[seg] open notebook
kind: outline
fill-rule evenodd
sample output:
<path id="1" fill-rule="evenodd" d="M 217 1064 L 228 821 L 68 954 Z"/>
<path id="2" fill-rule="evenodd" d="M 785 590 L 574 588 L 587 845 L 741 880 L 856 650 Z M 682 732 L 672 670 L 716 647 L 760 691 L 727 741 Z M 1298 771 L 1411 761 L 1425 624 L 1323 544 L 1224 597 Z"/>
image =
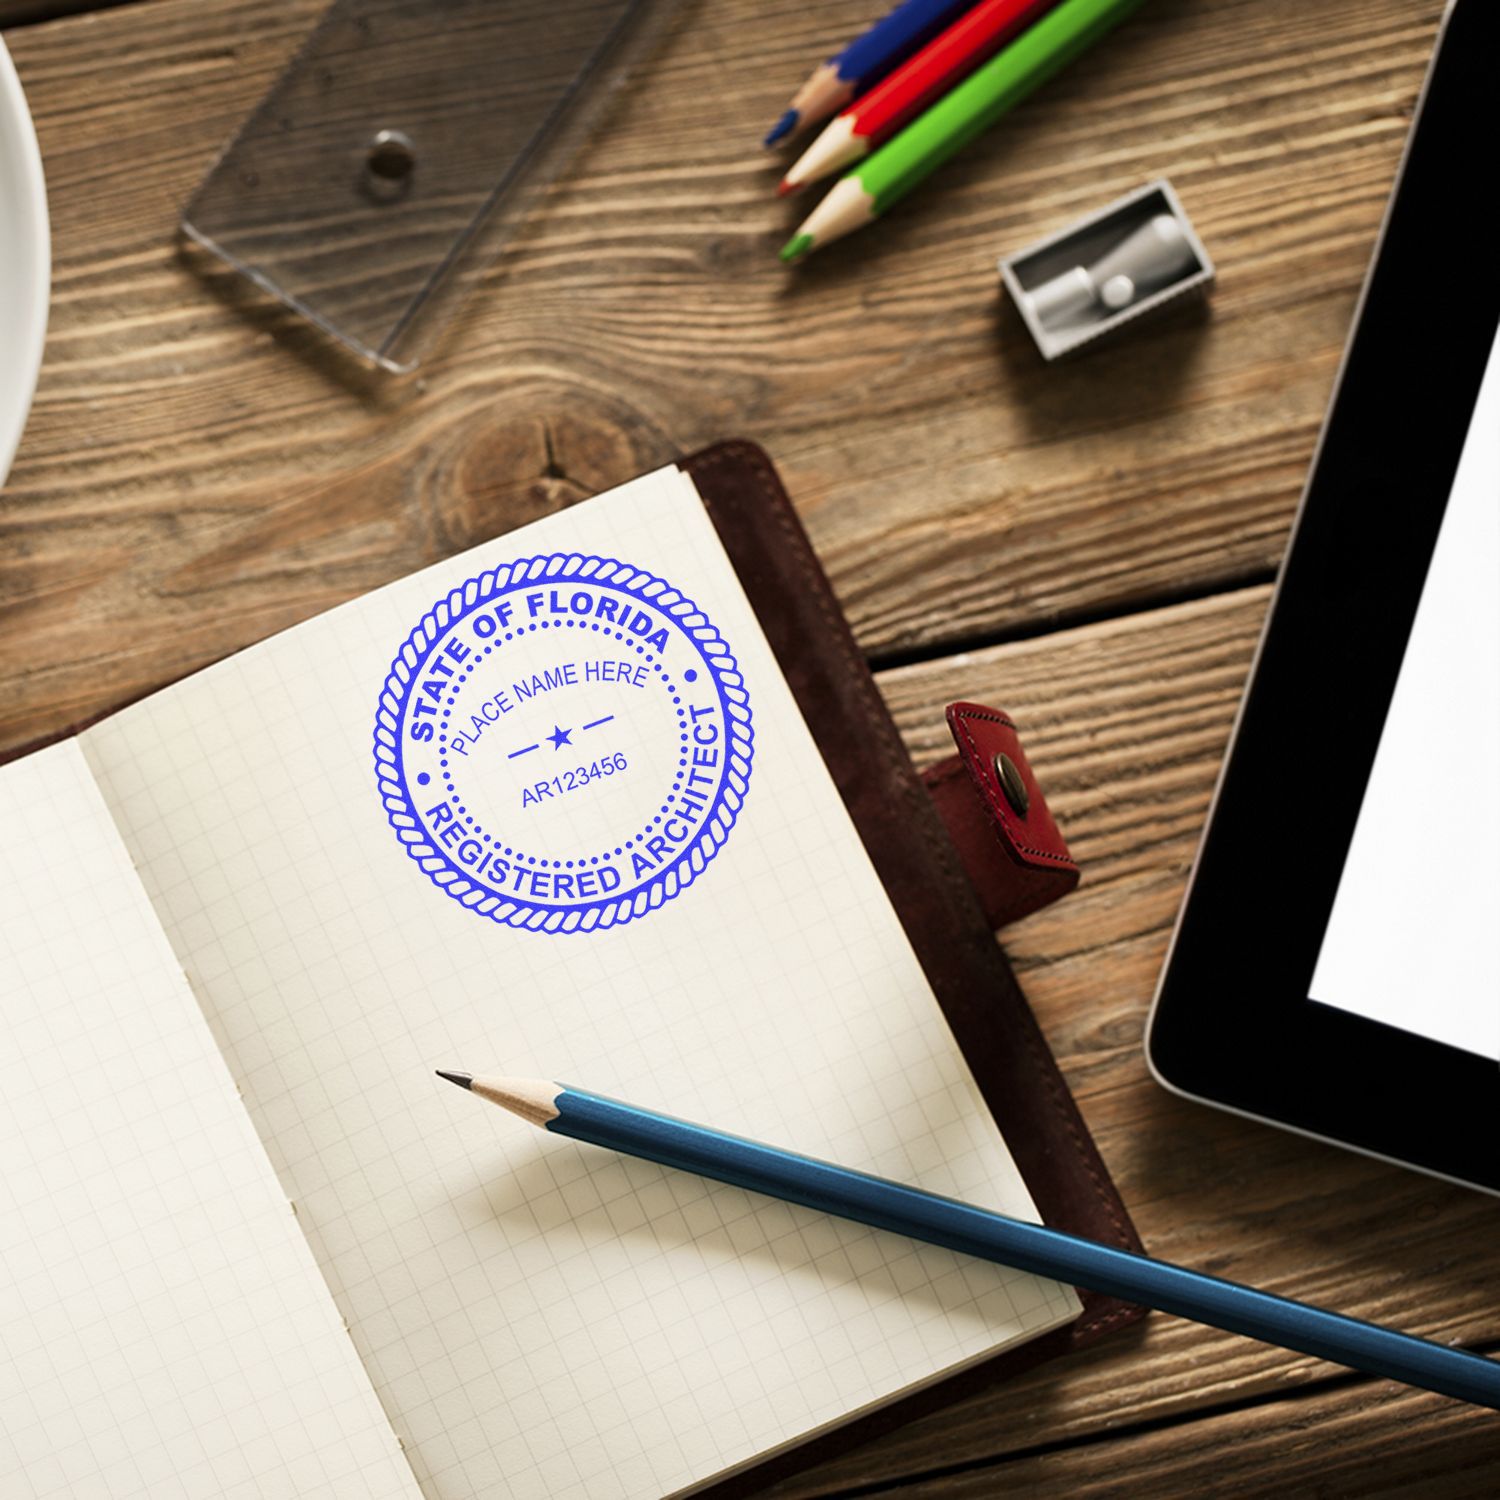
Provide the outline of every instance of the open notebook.
<path id="1" fill-rule="evenodd" d="M 246 651 L 0 772 L 0 1494 L 127 1496 L 649 1496 L 692 1485 L 1079 1314 L 1070 1289 L 536 1132 L 435 1079 L 439 1066 L 549 1076 L 1031 1218 L 1035 1210 L 688 474 L 670 467 L 418 573 Z"/>

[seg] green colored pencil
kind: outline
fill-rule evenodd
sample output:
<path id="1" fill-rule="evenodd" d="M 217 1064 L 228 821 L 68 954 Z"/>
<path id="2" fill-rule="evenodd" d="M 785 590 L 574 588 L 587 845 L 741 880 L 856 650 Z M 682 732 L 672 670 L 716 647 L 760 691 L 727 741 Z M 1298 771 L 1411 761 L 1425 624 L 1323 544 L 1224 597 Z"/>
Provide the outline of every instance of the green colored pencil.
<path id="1" fill-rule="evenodd" d="M 891 140 L 843 177 L 818 205 L 780 252 L 782 261 L 793 262 L 871 221 L 894 205 L 925 178 L 1120 21 L 1141 0 L 1065 0 Z"/>

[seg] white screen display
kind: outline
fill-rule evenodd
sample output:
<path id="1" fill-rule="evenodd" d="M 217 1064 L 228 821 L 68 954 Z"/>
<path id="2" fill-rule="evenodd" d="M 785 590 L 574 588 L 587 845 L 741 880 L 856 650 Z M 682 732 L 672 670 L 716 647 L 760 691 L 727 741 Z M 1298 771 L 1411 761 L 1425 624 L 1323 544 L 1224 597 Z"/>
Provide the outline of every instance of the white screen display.
<path id="1" fill-rule="evenodd" d="M 1485 373 L 1311 984 L 1313 1000 L 1500 1062 L 1500 676 L 1500 341 L 1497 337 Z"/>

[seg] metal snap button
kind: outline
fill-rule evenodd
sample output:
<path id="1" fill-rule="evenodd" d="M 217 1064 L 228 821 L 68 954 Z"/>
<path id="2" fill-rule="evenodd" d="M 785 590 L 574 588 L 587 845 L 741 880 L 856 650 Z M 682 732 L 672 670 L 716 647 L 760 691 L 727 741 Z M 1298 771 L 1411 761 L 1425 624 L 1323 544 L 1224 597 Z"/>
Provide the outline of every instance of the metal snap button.
<path id="1" fill-rule="evenodd" d="M 1004 752 L 997 752 L 993 759 L 993 766 L 1005 798 L 1017 815 L 1024 818 L 1028 812 L 1030 797 L 1024 779 L 1014 762 Z"/>

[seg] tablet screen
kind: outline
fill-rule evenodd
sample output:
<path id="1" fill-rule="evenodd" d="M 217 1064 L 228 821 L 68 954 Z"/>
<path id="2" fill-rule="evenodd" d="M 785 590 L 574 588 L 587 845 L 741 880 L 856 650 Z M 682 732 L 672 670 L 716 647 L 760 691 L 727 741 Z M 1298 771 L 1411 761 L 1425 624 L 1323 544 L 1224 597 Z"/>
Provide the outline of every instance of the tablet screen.
<path id="1" fill-rule="evenodd" d="M 1312 1000 L 1500 1062 L 1500 351 L 1497 337 L 1486 368 L 1310 986 Z"/>
<path id="2" fill-rule="evenodd" d="M 1471 276 L 1445 301 L 1446 248 L 1489 245 L 1494 196 L 1473 192 L 1472 144 L 1492 121 L 1500 7 L 1491 0 L 1454 0 L 1449 9 L 1354 327 L 1148 1025 L 1148 1056 L 1157 1078 L 1181 1094 L 1500 1193 L 1500 677 L 1500 276 Z"/>

